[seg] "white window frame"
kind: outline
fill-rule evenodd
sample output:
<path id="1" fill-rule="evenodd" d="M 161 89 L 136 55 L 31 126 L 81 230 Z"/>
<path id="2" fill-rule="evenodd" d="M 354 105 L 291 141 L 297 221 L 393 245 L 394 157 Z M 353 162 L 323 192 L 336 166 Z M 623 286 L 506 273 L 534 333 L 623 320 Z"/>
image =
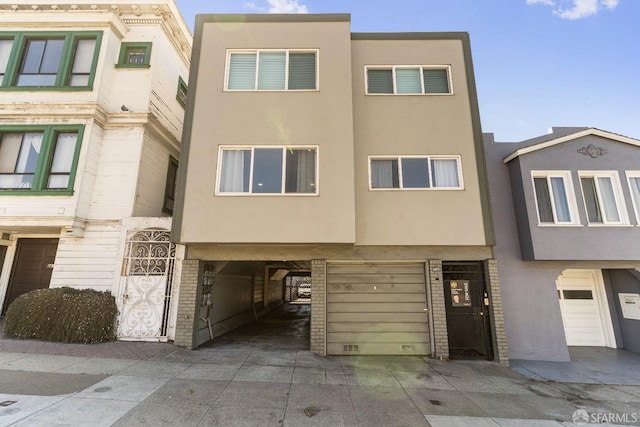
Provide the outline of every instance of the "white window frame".
<path id="1" fill-rule="evenodd" d="M 315 145 L 297 145 L 293 146 L 277 145 L 220 145 L 218 151 L 218 155 L 216 173 L 215 196 L 226 196 L 261 197 L 265 196 L 270 197 L 276 196 L 297 197 L 315 197 L 320 195 L 319 180 L 319 168 L 320 162 L 319 155 L 319 146 Z M 315 193 L 289 193 L 285 192 L 286 176 L 286 153 L 287 149 L 296 150 L 315 149 Z M 254 166 L 254 149 L 267 149 L 282 149 L 282 162 L 281 193 L 252 193 Z M 251 150 L 251 158 L 249 176 L 249 192 L 224 192 L 220 191 L 223 151 L 230 150 L 234 151 L 247 150 Z"/>
<path id="2" fill-rule="evenodd" d="M 632 190 L 632 186 L 631 182 L 632 178 L 640 179 L 640 171 L 626 171 L 625 173 L 627 178 L 627 182 L 629 187 L 630 196 L 632 201 L 636 218 L 636 224 L 640 227 L 640 199 L 636 199 Z"/>
<path id="3" fill-rule="evenodd" d="M 365 94 L 373 96 L 449 96 L 454 95 L 453 79 L 452 78 L 450 65 L 441 64 L 439 65 L 365 65 L 364 70 Z M 419 67 L 420 71 L 420 79 L 421 93 L 397 93 L 396 80 L 396 69 L 414 69 Z M 445 69 L 447 72 L 447 76 L 449 91 L 448 93 L 425 93 L 423 69 Z M 392 75 L 393 93 L 368 93 L 368 70 L 392 70 Z"/>
<path id="4" fill-rule="evenodd" d="M 224 86 L 223 90 L 227 92 L 316 92 L 320 90 L 319 84 L 320 56 L 319 48 L 311 49 L 227 49 L 226 58 L 225 71 Z M 286 56 L 285 65 L 285 89 L 258 89 L 259 70 L 260 59 L 259 61 L 260 52 L 266 52 L 270 53 L 281 52 L 285 52 Z M 290 53 L 315 53 L 316 60 L 315 85 L 315 89 L 288 89 L 289 81 L 289 57 Z M 256 73 L 254 85 L 254 89 L 229 89 L 230 65 L 231 54 L 244 54 L 252 53 L 256 53 Z"/>
<path id="5" fill-rule="evenodd" d="M 580 226 L 579 217 L 573 183 L 570 171 L 546 170 L 531 170 L 531 184 L 533 191 L 538 226 L 543 227 L 553 227 Z M 535 187 L 535 178 L 546 178 L 551 202 L 552 213 L 554 221 L 553 223 L 541 222 L 540 213 L 538 203 L 538 199 Z M 557 216 L 552 185 L 550 179 L 552 178 L 560 178 L 563 180 L 570 218 L 570 222 L 562 222 L 558 221 Z"/>
<path id="6" fill-rule="evenodd" d="M 455 191 L 464 190 L 464 186 L 461 155 L 370 155 L 368 158 L 368 183 L 370 191 Z M 431 186 L 427 188 L 403 188 L 402 163 L 400 160 L 404 158 L 411 159 L 426 159 L 429 166 L 429 178 L 430 184 L 432 184 L 431 169 L 431 160 L 455 160 L 457 167 L 458 187 L 435 187 Z M 399 188 L 374 188 L 372 185 L 372 167 L 371 169 L 372 160 L 396 160 L 398 164 L 398 175 Z"/>
<path id="7" fill-rule="evenodd" d="M 618 172 L 609 170 L 587 170 L 585 171 L 578 171 L 578 173 L 582 194 L 583 204 L 585 208 L 585 212 L 587 212 L 586 202 L 584 198 L 584 190 L 582 187 L 582 178 L 588 178 L 607 177 L 611 179 L 616 207 L 620 220 L 617 222 L 613 222 L 607 221 L 603 212 L 603 223 L 591 223 L 586 213 L 587 225 L 592 227 L 611 226 L 622 226 L 629 225 L 629 220 L 628 213 L 624 199 L 620 182 Z M 600 189 L 596 182 L 596 188 L 597 202 L 600 204 Z"/>

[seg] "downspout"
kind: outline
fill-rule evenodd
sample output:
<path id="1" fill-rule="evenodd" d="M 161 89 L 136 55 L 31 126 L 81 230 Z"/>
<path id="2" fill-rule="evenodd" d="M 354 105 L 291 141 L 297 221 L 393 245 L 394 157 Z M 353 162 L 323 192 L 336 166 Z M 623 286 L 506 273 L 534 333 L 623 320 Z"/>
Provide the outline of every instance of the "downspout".
<path id="1" fill-rule="evenodd" d="M 431 357 L 435 357 L 435 332 L 433 324 L 433 304 L 432 300 L 430 268 L 428 259 L 425 263 L 425 267 L 426 289 L 428 318 L 429 334 L 430 339 L 429 340 L 430 345 Z"/>

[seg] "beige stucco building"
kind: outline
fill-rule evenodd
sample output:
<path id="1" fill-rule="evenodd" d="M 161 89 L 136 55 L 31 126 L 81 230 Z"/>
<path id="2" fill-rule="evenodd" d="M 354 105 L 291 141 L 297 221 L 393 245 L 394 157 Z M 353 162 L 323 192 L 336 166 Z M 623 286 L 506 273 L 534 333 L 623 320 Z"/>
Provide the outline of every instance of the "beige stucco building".
<path id="1" fill-rule="evenodd" d="M 284 276 L 311 277 L 311 350 L 319 354 L 416 354 L 437 357 L 474 357 L 507 362 L 498 282 L 492 253 L 493 233 L 487 193 L 482 139 L 468 34 L 462 33 L 350 33 L 350 15 L 201 15 L 197 17 L 173 238 L 185 247 L 175 344 L 192 348 L 246 322 L 288 299 Z"/>

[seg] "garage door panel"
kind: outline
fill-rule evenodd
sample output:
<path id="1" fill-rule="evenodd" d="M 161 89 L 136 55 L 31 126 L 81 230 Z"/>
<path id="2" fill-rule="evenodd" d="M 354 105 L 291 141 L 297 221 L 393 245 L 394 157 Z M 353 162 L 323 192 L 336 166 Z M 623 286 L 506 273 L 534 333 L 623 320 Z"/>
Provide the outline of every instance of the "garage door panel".
<path id="1" fill-rule="evenodd" d="M 333 303 L 328 305 L 327 312 L 330 313 L 368 313 L 372 314 L 381 313 L 395 313 L 399 312 L 404 313 L 424 313 L 425 303 L 400 303 L 383 302 L 379 303 Z"/>
<path id="2" fill-rule="evenodd" d="M 378 292 L 374 293 L 335 293 L 327 295 L 327 303 L 374 303 L 378 302 L 383 303 L 422 302 L 424 303 L 423 295 L 419 293 L 385 293 Z"/>
<path id="3" fill-rule="evenodd" d="M 351 284 L 328 282 L 327 285 L 327 294 L 336 293 L 369 293 L 373 292 L 380 293 L 424 293 L 424 283 L 406 284 L 381 283 L 355 284 Z M 373 289 L 374 285 L 377 289 Z"/>
<path id="4" fill-rule="evenodd" d="M 389 283 L 400 284 L 424 284 L 424 274 L 341 274 L 339 275 L 332 275 L 332 283 L 341 284 L 385 284 Z"/>
<path id="5" fill-rule="evenodd" d="M 345 344 L 358 342 L 375 343 L 403 343 L 418 342 L 424 339 L 421 333 L 397 332 L 361 332 L 359 333 L 333 333 L 331 336 L 331 343 L 345 343 Z"/>
<path id="6" fill-rule="evenodd" d="M 425 313 L 376 313 L 367 315 L 362 313 L 335 313 L 329 312 L 327 315 L 327 322 L 361 322 L 365 321 L 394 322 L 426 322 L 427 317 Z"/>
<path id="7" fill-rule="evenodd" d="M 358 351 L 349 351 L 344 347 L 351 348 L 348 344 L 335 343 L 327 344 L 327 350 L 328 354 L 367 355 L 393 355 L 397 354 L 414 355 L 424 355 L 429 354 L 430 350 L 429 345 L 423 342 L 401 343 L 370 343 L 362 342 L 357 345 Z"/>
<path id="8" fill-rule="evenodd" d="M 426 292 L 424 270 L 424 263 L 339 263 L 335 264 L 328 262 L 327 267 L 327 354 L 429 354 L 428 317 L 426 311 Z"/>
<path id="9" fill-rule="evenodd" d="M 344 264 L 332 263 L 327 266 L 327 274 L 333 275 L 348 274 L 424 274 L 424 265 L 414 263 L 410 264 L 402 263 L 393 264 L 375 263 L 351 264 Z"/>
<path id="10" fill-rule="evenodd" d="M 327 333 L 336 332 L 399 332 L 422 333 L 428 333 L 428 324 L 423 321 L 422 322 L 406 323 L 408 322 L 398 323 L 386 322 L 388 323 L 378 322 L 373 323 L 369 322 L 352 322 L 348 323 L 344 322 L 338 323 L 328 323 L 327 328 Z"/>

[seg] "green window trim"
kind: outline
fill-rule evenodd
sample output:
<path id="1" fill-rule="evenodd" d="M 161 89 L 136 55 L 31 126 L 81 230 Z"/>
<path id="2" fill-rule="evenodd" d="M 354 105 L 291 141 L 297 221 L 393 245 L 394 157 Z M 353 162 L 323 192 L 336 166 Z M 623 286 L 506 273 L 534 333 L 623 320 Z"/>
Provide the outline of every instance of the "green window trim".
<path id="1" fill-rule="evenodd" d="M 19 189 L 0 189 L 0 196 L 5 195 L 26 195 L 30 196 L 39 195 L 72 195 L 74 186 L 80 151 L 82 144 L 84 129 L 84 125 L 10 125 L 6 126 L 0 126 L 0 144 L 4 134 L 11 133 L 18 133 L 41 132 L 43 136 L 40 151 L 35 169 L 31 188 Z M 57 136 L 62 133 L 75 133 L 77 134 L 67 186 L 66 188 L 57 188 L 47 189 L 48 178 L 53 175 L 51 171 Z"/>
<path id="2" fill-rule="evenodd" d="M 8 58 L 4 75 L 0 83 L 0 91 L 87 91 L 92 90 L 98 61 L 103 31 L 94 31 L 92 32 L 0 32 L 0 40 L 13 40 L 11 51 Z M 63 40 L 63 45 L 60 55 L 60 60 L 55 76 L 55 82 L 50 85 L 17 85 L 29 41 L 36 40 Z M 95 40 L 94 50 L 88 73 L 84 73 L 87 81 L 86 85 L 72 85 L 71 81 L 73 70 L 73 63 L 78 43 L 82 40 Z"/>
<path id="3" fill-rule="evenodd" d="M 152 42 L 122 42 L 118 62 L 115 68 L 150 68 L 150 61 L 152 45 Z M 140 55 L 144 55 L 142 62 L 134 63 L 130 61 L 131 57 L 130 55 L 135 53 Z"/>
<path id="4" fill-rule="evenodd" d="M 188 87 L 184 80 L 180 76 L 179 78 L 176 99 L 183 108 L 186 108 L 187 97 L 188 93 Z"/>
<path id="5" fill-rule="evenodd" d="M 169 156 L 169 160 L 167 170 L 166 182 L 165 186 L 164 199 L 162 213 L 173 214 L 174 209 L 175 205 L 175 194 L 177 186 L 177 175 L 179 161 L 172 156 Z"/>

